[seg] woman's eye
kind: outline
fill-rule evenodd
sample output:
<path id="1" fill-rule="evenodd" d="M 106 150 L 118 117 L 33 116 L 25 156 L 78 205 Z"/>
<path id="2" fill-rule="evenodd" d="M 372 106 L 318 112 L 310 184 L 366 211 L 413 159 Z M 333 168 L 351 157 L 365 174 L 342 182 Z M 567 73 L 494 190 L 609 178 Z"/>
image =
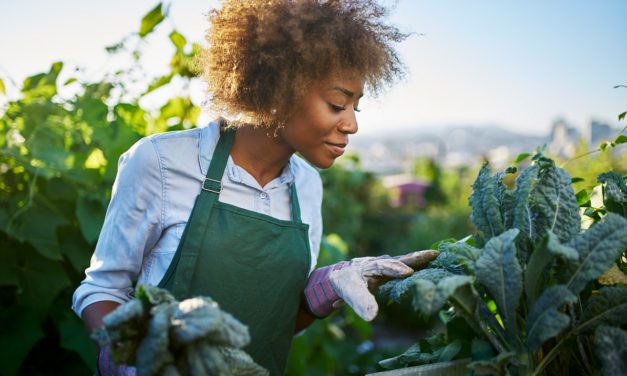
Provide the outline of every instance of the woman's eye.
<path id="1" fill-rule="evenodd" d="M 354 107 L 354 111 L 356 112 L 360 112 L 362 110 L 360 108 L 356 107 Z"/>
<path id="2" fill-rule="evenodd" d="M 335 112 L 339 112 L 337 113 L 344 111 L 346 108 L 342 106 L 335 105 L 330 103 L 329 105 L 331 109 Z"/>

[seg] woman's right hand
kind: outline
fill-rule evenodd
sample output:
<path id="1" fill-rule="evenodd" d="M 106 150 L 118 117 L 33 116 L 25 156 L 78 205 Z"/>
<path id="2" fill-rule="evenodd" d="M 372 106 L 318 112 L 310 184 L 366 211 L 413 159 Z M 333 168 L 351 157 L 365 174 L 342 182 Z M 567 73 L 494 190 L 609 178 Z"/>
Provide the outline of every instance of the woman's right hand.
<path id="1" fill-rule="evenodd" d="M 97 361 L 97 370 L 99 376 L 137 376 L 136 368 L 131 366 L 123 365 L 119 365 L 115 364 L 112 358 L 109 347 L 105 346 L 100 348 Z"/>

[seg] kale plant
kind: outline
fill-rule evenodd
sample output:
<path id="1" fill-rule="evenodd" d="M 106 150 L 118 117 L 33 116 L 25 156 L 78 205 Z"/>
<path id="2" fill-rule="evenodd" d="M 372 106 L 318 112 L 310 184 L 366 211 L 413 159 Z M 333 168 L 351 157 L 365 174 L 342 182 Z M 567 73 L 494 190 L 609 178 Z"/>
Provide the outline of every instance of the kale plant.
<path id="1" fill-rule="evenodd" d="M 250 342 L 248 328 L 229 314 L 221 310 L 216 302 L 207 297 L 192 298 L 179 302 L 166 290 L 151 286 L 140 286 L 136 298 L 120 306 L 104 318 L 104 328 L 95 331 L 93 336 L 101 346 L 110 346 L 113 359 L 116 363 L 136 366 L 138 376 L 167 375 L 174 376 L 179 375 L 216 376 L 224 375 L 245 376 L 268 376 L 267 370 L 255 363 L 249 355 L 241 349 Z"/>
<path id="2" fill-rule="evenodd" d="M 420 270 L 407 279 L 391 281 L 381 287 L 381 292 L 397 303 L 405 296 L 410 296 L 414 310 L 426 315 L 442 314 L 444 308 L 451 307 L 454 317 L 464 319 L 473 332 L 466 340 L 472 343 L 473 362 L 468 366 L 478 374 L 523 375 L 595 374 L 600 368 L 602 375 L 627 375 L 627 290 L 625 283 L 624 266 L 627 247 L 627 222 L 625 218 L 627 203 L 627 186 L 624 178 L 615 173 L 600 174 L 601 192 L 608 207 L 580 208 L 583 195 L 573 193 L 570 175 L 548 158 L 538 153 L 533 159 L 532 165 L 522 170 L 515 180 L 515 187 L 511 189 L 504 184 L 504 177 L 516 170 L 511 168 L 493 175 L 485 164 L 475 181 L 469 201 L 472 208 L 471 219 L 476 229 L 472 237 L 456 242 L 444 242 L 439 245 L 440 256 L 426 269 Z M 448 331 L 448 341 L 424 350 L 420 343 L 401 356 L 379 363 L 394 367 L 438 361 L 444 354 L 446 360 L 460 358 L 451 352 L 462 349 Z M 492 347 L 487 356 L 475 356 L 482 343 Z M 582 226 L 581 213 L 595 216 L 589 226 Z"/>

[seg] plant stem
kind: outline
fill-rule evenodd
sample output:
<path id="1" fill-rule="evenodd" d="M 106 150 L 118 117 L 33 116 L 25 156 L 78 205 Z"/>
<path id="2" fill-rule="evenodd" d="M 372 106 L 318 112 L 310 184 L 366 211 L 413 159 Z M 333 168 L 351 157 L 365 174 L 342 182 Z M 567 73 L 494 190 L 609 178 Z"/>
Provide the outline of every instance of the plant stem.
<path id="1" fill-rule="evenodd" d="M 579 155 L 573 157 L 563 162 L 563 163 L 559 166 L 563 168 L 564 166 L 570 162 L 584 157 L 602 151 L 600 147 L 598 148 Z M 615 138 L 621 135 L 627 130 L 627 126 L 625 126 L 622 130 L 618 132 L 614 138 Z"/>
<path id="2" fill-rule="evenodd" d="M 504 347 L 490 330 L 488 325 L 482 320 L 478 313 L 478 305 L 475 309 L 474 313 L 464 309 L 466 307 L 454 296 L 449 297 L 449 301 L 460 315 L 467 321 L 467 323 L 477 332 L 476 323 L 479 323 L 479 327 L 480 331 L 484 334 L 495 349 L 500 353 L 506 353 L 507 349 Z M 480 298 L 476 299 L 481 302 Z"/>
<path id="3" fill-rule="evenodd" d="M 591 375 L 593 372 L 588 358 L 582 344 L 580 336 L 576 336 L 576 340 L 579 352 L 581 356 L 581 360 L 588 374 Z M 574 310 L 574 304 L 568 304 L 568 310 L 571 317 L 571 326 L 573 330 L 575 325 L 576 317 Z"/>
<path id="4" fill-rule="evenodd" d="M 499 353 L 504 353 L 508 351 L 504 348 L 504 347 L 494 335 L 490 330 L 487 324 L 482 320 L 477 320 L 479 321 L 479 325 L 483 332 L 485 334 L 489 341 L 495 348 L 498 352 Z"/>
<path id="5" fill-rule="evenodd" d="M 570 337 L 572 333 L 569 333 L 560 340 L 542 360 L 538 366 L 533 372 L 532 376 L 537 376 L 541 375 L 544 370 L 553 359 L 558 353 L 558 351 L 563 344 L 565 344 Z"/>

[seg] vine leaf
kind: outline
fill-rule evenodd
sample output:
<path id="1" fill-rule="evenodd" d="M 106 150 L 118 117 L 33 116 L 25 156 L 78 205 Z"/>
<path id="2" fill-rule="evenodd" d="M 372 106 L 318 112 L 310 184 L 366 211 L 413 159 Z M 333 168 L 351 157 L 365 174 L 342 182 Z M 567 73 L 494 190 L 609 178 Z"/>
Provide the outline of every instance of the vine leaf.
<path id="1" fill-rule="evenodd" d="M 147 35 L 152 32 L 157 25 L 164 20 L 165 16 L 164 12 L 162 12 L 162 3 L 160 3 L 152 9 L 143 17 L 141 21 L 141 25 L 139 33 L 139 36 L 143 38 Z"/>
<path id="2" fill-rule="evenodd" d="M 556 285 L 546 289 L 535 302 L 531 308 L 527 320 L 527 344 L 530 351 L 535 351 L 547 340 L 556 336 L 562 332 L 570 324 L 570 317 L 559 310 L 563 305 L 576 302 L 577 298 L 566 286 L 560 285 Z"/>
<path id="3" fill-rule="evenodd" d="M 3 329 L 3 333 L 0 337 L 0 372 L 4 375 L 16 375 L 22 362 L 29 352 L 32 347 L 44 336 L 37 313 L 26 306 L 14 305 L 8 308 L 0 310 L 0 323 Z"/>

